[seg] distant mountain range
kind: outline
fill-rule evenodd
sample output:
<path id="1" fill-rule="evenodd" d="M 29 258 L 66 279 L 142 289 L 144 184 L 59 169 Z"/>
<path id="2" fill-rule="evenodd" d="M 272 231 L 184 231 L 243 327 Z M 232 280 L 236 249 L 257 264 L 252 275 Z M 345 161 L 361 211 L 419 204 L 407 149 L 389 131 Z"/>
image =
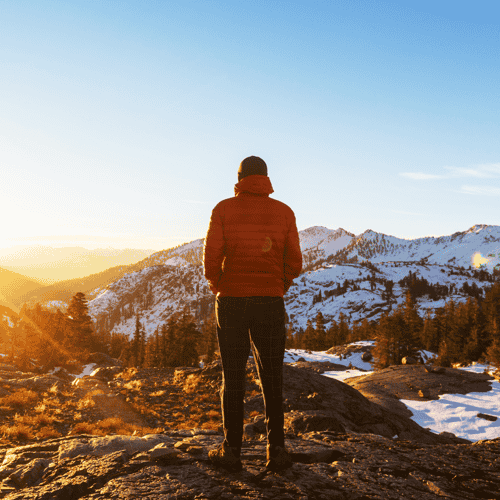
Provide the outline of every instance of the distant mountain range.
<path id="1" fill-rule="evenodd" d="M 464 290 L 464 283 L 482 290 L 490 285 L 488 272 L 479 277 L 473 268 L 480 266 L 490 271 L 500 267 L 500 226 L 477 225 L 465 231 L 446 236 L 406 240 L 368 230 L 358 236 L 341 228 L 335 230 L 316 226 L 299 232 L 304 262 L 303 273 L 294 283 L 285 297 L 289 320 L 297 327 L 304 327 L 308 319 L 314 320 L 318 310 L 322 311 L 327 323 L 343 314 L 351 321 L 378 318 L 404 300 L 404 292 L 397 283 L 411 272 L 433 284 L 446 285 L 455 301 L 465 301 L 469 296 Z M 19 306 L 26 301 L 32 304 L 39 301 L 50 307 L 64 309 L 75 292 L 82 291 L 90 301 L 89 308 L 98 328 L 131 334 L 134 330 L 136 315 L 141 318 L 147 333 L 151 333 L 174 313 L 188 308 L 200 321 L 213 306 L 214 296 L 209 290 L 203 275 L 202 261 L 203 239 L 199 239 L 177 247 L 157 252 L 134 264 L 114 267 L 87 277 L 60 282 L 53 285 L 29 290 L 29 285 L 24 291 L 10 296 L 10 301 Z M 417 304 L 422 315 L 429 309 L 433 310 L 444 305 L 445 298 L 421 297 Z M 394 284 L 392 296 L 387 297 L 384 282 L 391 280 Z"/>
<path id="2" fill-rule="evenodd" d="M 32 246 L 30 247 L 20 247 L 16 249 L 0 251 L 0 267 L 26 276 L 36 281 L 42 281 L 47 284 L 59 281 L 88 276 L 116 266 L 133 264 L 149 256 L 154 250 L 101 248 L 91 250 L 81 247 L 74 247 L 56 248 L 45 246 Z"/>

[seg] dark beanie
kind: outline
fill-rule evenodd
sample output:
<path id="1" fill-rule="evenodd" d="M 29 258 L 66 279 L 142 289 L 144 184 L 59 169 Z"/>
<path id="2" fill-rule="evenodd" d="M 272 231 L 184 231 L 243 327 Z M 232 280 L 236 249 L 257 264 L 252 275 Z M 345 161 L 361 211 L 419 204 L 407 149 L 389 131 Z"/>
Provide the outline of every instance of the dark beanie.
<path id="1" fill-rule="evenodd" d="M 252 175 L 267 175 L 267 166 L 265 162 L 260 158 L 255 156 L 251 156 L 244 159 L 241 163 L 239 167 L 238 174 L 238 180 L 240 180 L 247 176 Z"/>

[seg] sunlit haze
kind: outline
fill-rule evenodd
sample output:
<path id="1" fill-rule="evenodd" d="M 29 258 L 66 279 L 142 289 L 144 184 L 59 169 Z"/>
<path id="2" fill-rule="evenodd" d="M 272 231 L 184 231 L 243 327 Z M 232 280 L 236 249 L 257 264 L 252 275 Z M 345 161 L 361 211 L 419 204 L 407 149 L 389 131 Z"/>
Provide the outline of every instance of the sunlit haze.
<path id="1" fill-rule="evenodd" d="M 493 1 L 385 1 L 343 2 L 123 1 L 32 1 L 6 0 L 1 2 L 0 57 L 0 173 L 2 226 L 0 248 L 37 245 L 59 247 L 164 249 L 205 236 L 212 208 L 222 199 L 233 196 L 239 162 L 249 154 L 265 159 L 276 197 L 294 209 L 299 230 L 316 225 L 358 233 L 368 229 L 403 238 L 453 234 L 477 224 L 500 224 L 500 128 L 499 89 L 500 3 Z"/>

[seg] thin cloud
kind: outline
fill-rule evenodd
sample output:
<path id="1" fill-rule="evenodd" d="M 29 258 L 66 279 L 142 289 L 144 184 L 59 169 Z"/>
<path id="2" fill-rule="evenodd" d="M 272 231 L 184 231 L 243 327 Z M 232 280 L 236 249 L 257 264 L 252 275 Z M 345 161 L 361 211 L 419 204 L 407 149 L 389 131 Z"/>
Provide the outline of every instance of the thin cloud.
<path id="1" fill-rule="evenodd" d="M 207 204 L 208 202 L 196 200 L 191 200 L 183 199 L 185 200 L 181 200 L 186 203 L 197 204 Z"/>
<path id="2" fill-rule="evenodd" d="M 401 173 L 398 175 L 414 180 L 435 180 L 461 178 L 496 178 L 500 177 L 500 163 L 493 163 L 491 164 L 487 164 L 477 165 L 471 168 L 447 166 L 443 167 L 446 173 L 440 174 L 431 174 L 420 172 L 409 172 Z"/>
<path id="3" fill-rule="evenodd" d="M 500 196 L 500 188 L 495 187 L 483 186 L 472 186 L 464 185 L 459 192 L 464 194 L 468 194 L 486 196 Z"/>

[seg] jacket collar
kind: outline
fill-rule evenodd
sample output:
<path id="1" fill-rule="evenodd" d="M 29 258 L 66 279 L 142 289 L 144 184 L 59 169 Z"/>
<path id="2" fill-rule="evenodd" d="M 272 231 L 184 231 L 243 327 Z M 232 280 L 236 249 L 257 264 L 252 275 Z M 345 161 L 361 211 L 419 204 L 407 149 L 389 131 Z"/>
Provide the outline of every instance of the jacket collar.
<path id="1" fill-rule="evenodd" d="M 235 197 L 242 193 L 250 193 L 263 196 L 267 196 L 274 192 L 271 182 L 268 176 L 262 175 L 251 175 L 244 178 L 234 186 Z"/>

